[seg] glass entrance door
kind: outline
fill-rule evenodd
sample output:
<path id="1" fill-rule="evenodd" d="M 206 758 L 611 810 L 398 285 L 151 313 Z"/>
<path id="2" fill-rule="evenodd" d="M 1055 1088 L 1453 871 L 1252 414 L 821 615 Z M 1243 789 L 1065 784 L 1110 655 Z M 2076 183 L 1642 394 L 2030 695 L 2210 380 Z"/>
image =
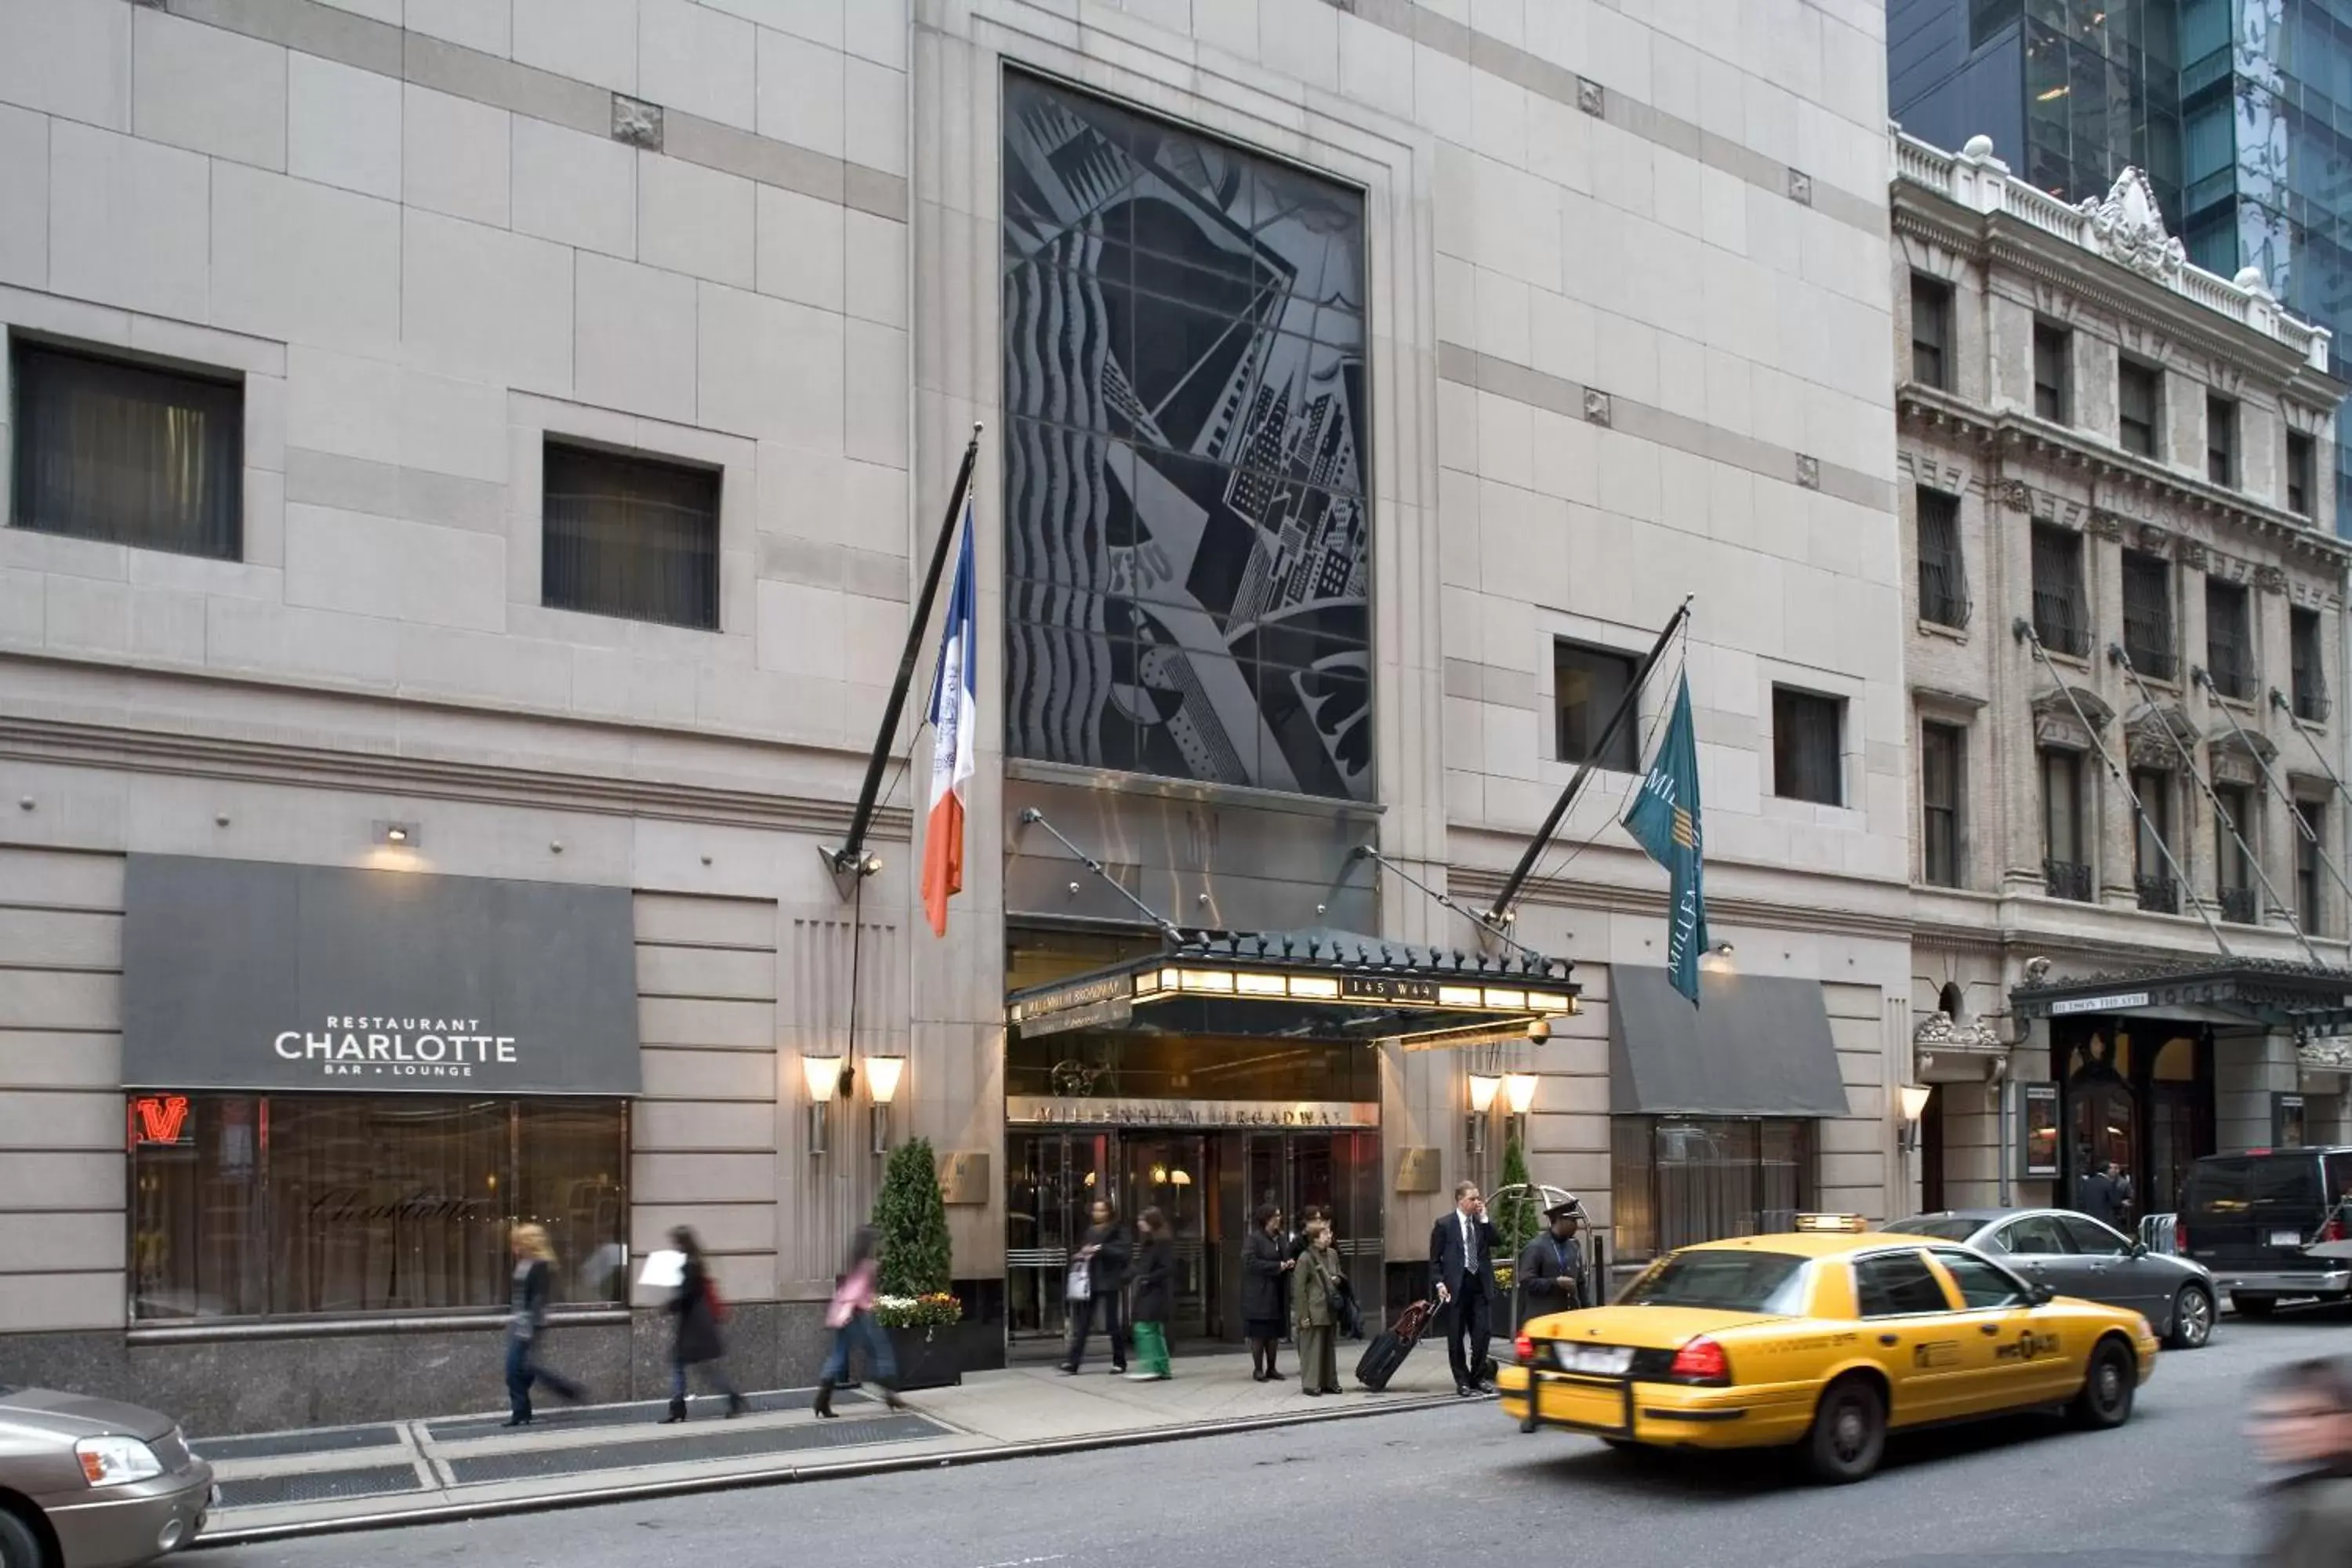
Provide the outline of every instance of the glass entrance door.
<path id="1" fill-rule="evenodd" d="M 1120 1158 L 1125 1172 L 1119 1215 L 1131 1230 L 1144 1209 L 1155 1206 L 1168 1223 L 1174 1251 L 1175 1275 L 1173 1315 L 1167 1326 L 1172 1337 L 1197 1338 L 1209 1332 L 1210 1285 L 1207 1249 L 1209 1196 L 1214 1191 L 1209 1166 L 1208 1138 L 1199 1135 L 1130 1132 L 1121 1136 Z"/>
<path id="2" fill-rule="evenodd" d="M 1007 1339 L 1062 1342 L 1069 1332 L 1066 1283 L 1070 1259 L 1087 1230 L 1095 1196 L 1117 1192 L 1111 1132 L 1013 1132 L 1007 1139 Z"/>

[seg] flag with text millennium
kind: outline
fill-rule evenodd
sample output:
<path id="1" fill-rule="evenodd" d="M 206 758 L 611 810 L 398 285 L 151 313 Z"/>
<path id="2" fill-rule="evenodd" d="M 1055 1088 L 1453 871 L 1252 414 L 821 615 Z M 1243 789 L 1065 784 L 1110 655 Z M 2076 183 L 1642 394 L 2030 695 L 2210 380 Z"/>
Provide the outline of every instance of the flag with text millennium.
<path id="1" fill-rule="evenodd" d="M 1622 823 L 1651 857 L 1668 871 L 1670 879 L 1668 967 L 1673 986 L 1697 1006 L 1700 997 L 1700 957 L 1710 946 L 1704 901 L 1700 796 L 1694 731 L 1686 677 L 1680 681 L 1666 729 L 1636 798 Z"/>

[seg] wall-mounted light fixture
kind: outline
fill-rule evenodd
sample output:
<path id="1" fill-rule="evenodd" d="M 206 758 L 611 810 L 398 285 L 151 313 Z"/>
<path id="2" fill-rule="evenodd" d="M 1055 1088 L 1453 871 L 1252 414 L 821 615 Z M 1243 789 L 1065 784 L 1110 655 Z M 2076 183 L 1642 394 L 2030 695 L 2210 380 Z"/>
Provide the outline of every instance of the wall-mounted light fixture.
<path id="1" fill-rule="evenodd" d="M 1473 1160 L 1483 1158 L 1486 1150 L 1486 1123 L 1502 1081 L 1498 1076 L 1473 1071 L 1467 1076 L 1470 1110 L 1465 1123 L 1465 1153 Z"/>
<path id="2" fill-rule="evenodd" d="M 421 845 L 421 826 L 415 822 L 379 821 L 373 825 L 373 837 L 377 842 L 394 847 L 413 849 Z"/>
<path id="3" fill-rule="evenodd" d="M 827 1153 L 829 1107 L 837 1090 L 843 1062 L 841 1057 L 804 1055 L 803 1060 L 804 1079 L 809 1100 L 808 1151 L 814 1157 Z"/>
<path id="4" fill-rule="evenodd" d="M 1502 1080 L 1503 1092 L 1511 1115 L 1522 1118 L 1529 1113 L 1537 1089 L 1538 1079 L 1534 1074 L 1512 1072 L 1505 1074 Z"/>
<path id="5" fill-rule="evenodd" d="M 890 1147 L 890 1109 L 906 1068 L 906 1058 L 895 1056 L 868 1056 L 866 1060 L 870 1106 L 871 1152 L 877 1155 L 887 1154 Z"/>
<path id="6" fill-rule="evenodd" d="M 1899 1147 L 1906 1153 L 1916 1151 L 1918 1145 L 1920 1125 L 1933 1091 L 1932 1086 L 1919 1085 L 1906 1085 L 1899 1088 L 1898 1092 L 1901 1124 L 1899 1135 Z"/>

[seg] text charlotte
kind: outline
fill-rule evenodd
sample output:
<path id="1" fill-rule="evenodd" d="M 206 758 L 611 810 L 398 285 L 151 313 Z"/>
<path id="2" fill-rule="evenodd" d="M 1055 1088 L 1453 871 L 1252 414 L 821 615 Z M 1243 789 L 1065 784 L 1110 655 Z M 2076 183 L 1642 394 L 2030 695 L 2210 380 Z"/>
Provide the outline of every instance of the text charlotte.
<path id="1" fill-rule="evenodd" d="M 391 1070 L 395 1076 L 471 1077 L 477 1065 L 515 1064 L 517 1037 L 478 1033 L 479 1020 L 398 1019 L 364 1017 L 335 1017 L 326 1032 L 283 1031 L 275 1037 L 274 1049 L 283 1060 L 320 1062 L 330 1075 L 356 1074 L 365 1068 Z"/>

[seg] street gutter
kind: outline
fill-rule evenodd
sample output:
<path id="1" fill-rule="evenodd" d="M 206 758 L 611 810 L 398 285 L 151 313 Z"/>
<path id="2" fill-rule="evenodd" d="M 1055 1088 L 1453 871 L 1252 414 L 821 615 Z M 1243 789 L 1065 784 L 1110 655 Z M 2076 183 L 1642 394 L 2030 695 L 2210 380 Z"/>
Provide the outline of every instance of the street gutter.
<path id="1" fill-rule="evenodd" d="M 194 1552 L 338 1533 L 380 1531 L 421 1524 L 446 1523 L 745 1489 L 851 1479 L 1161 1444 L 1312 1424 L 1373 1417 L 1460 1405 L 1459 1395 L 1445 1394 L 1327 1410 L 1305 1411 L 1002 1445 L 925 1455 L 879 1455 L 818 1465 L 789 1466 L 719 1476 L 600 1486 L 553 1495 L 457 1501 L 376 1513 L 223 1529 L 208 1529 L 185 1549 Z"/>

